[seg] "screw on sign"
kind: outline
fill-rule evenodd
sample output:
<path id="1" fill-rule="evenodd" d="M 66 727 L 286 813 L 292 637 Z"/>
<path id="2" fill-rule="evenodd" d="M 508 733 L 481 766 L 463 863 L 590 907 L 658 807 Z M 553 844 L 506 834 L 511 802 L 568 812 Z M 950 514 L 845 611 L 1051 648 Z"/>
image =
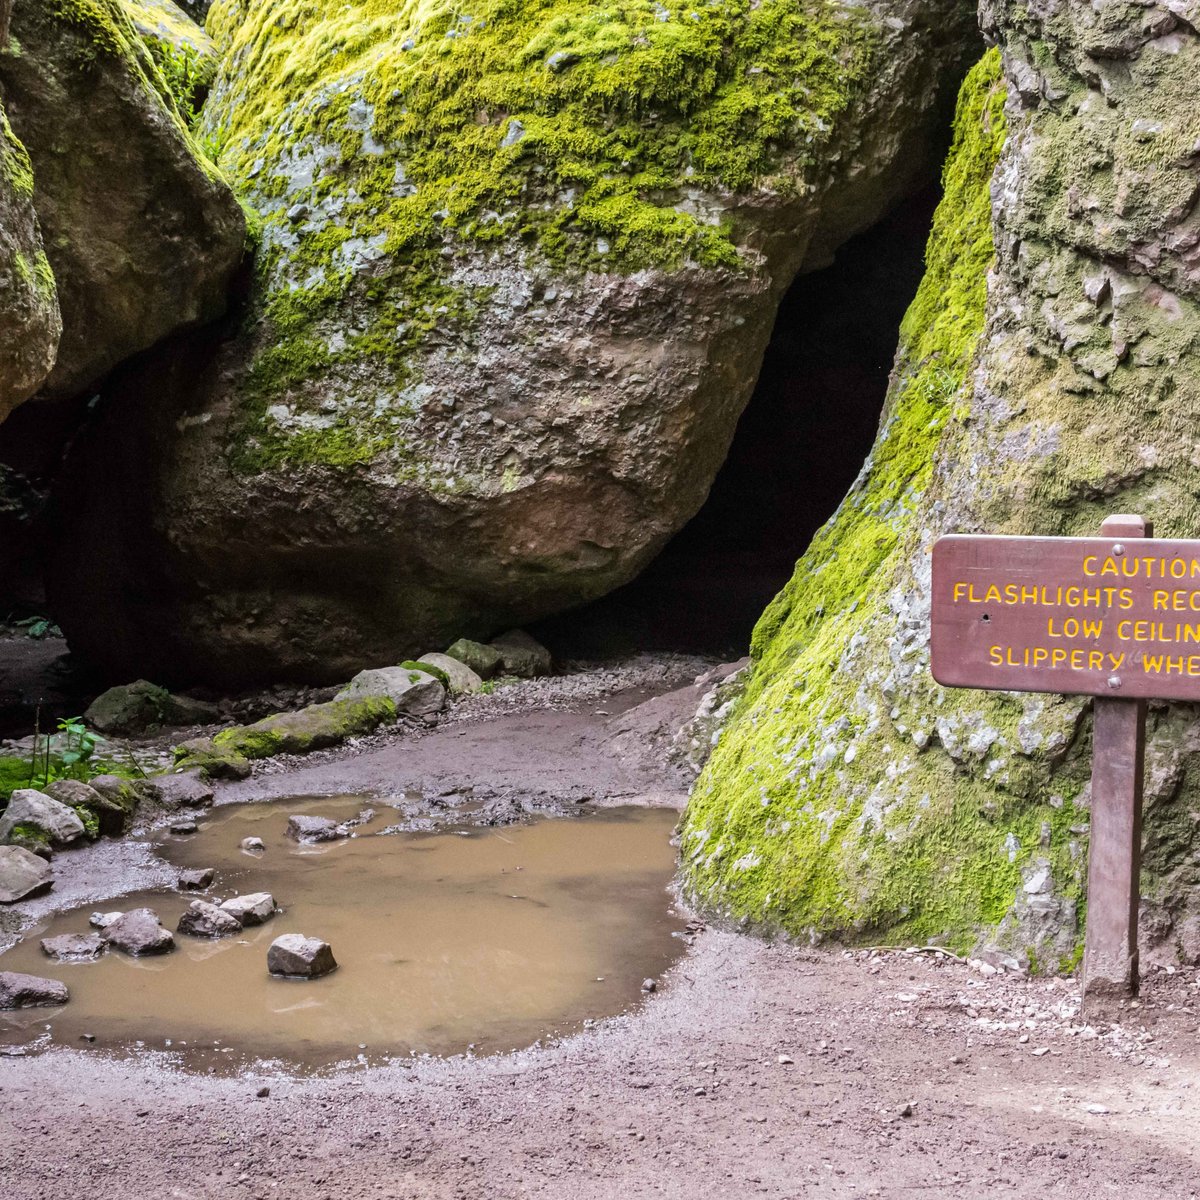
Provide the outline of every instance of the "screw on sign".
<path id="1" fill-rule="evenodd" d="M 1093 696 L 1093 754 L 1087 919 L 1083 977 L 1084 1004 L 1093 1010 L 1138 993 L 1137 917 L 1138 913 L 1146 699 L 1200 700 L 1200 540 L 1153 539 L 1151 525 L 1138 515 L 1108 517 L 1096 538 L 1065 538 L 953 535 L 941 538 L 933 548 L 931 663 L 934 680 L 946 686 L 1012 691 L 1040 691 Z"/>

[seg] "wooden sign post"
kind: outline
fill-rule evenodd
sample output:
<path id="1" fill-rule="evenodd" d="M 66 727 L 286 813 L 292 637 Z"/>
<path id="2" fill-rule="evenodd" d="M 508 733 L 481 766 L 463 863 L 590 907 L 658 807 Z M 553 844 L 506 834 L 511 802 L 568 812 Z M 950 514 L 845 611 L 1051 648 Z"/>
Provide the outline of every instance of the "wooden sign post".
<path id="1" fill-rule="evenodd" d="M 1200 700 L 1200 540 L 1150 540 L 1152 527 L 1139 516 L 1121 515 L 1104 520 L 1098 539 L 952 535 L 939 539 L 933 550 L 931 665 L 934 678 L 945 686 L 1090 695 L 1094 697 L 1091 817 L 1083 993 L 1090 1010 L 1138 993 L 1138 919 L 1146 698 Z"/>

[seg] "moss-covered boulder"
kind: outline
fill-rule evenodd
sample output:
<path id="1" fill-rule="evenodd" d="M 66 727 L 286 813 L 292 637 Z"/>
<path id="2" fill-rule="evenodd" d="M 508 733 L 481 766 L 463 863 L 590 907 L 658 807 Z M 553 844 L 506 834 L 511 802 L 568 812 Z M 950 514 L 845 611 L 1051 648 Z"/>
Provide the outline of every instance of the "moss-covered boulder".
<path id="1" fill-rule="evenodd" d="M 0 420 L 36 390 L 52 368 L 62 326 L 53 276 L 46 257 L 33 203 L 33 173 L 27 152 L 14 134 L 0 102 Z M 0 53 L 7 44 L 12 0 L 0 0 Z"/>
<path id="2" fill-rule="evenodd" d="M 284 754 L 302 754 L 340 744 L 350 738 L 373 732 L 382 725 L 394 721 L 397 714 L 396 703 L 385 695 L 357 695 L 310 706 L 295 712 L 274 715 L 249 725 L 224 730 L 210 739 L 197 739 L 181 744 L 176 751 L 177 770 L 199 769 L 213 778 L 239 778 L 249 774 L 249 761 Z"/>
<path id="3" fill-rule="evenodd" d="M 972 7 L 957 0 L 888 0 L 865 7 L 793 0 L 692 5 L 681 0 L 482 0 L 466 9 L 436 0 L 220 0 L 207 20 L 222 61 L 199 131 L 263 222 L 250 314 L 239 338 L 156 359 L 123 382 L 88 451 L 94 485 L 54 578 L 62 622 L 74 644 L 124 671 L 181 670 L 218 677 L 282 676 L 333 681 L 370 662 L 393 662 L 461 634 L 478 637 L 590 599 L 630 579 L 701 505 L 754 383 L 777 303 L 797 272 L 826 264 L 842 239 L 873 222 L 923 177 L 957 77 L 977 51 Z M 82 587 L 70 562 L 85 541 L 124 582 L 111 599 Z M 134 489 L 110 505 L 97 478 L 117 465 Z"/>
<path id="4" fill-rule="evenodd" d="M 856 485 L 754 631 L 752 675 L 692 798 L 682 839 L 686 887 L 709 911 L 792 934 L 911 941 L 940 936 L 963 948 L 988 940 L 1037 967 L 1069 966 L 1078 948 L 1087 844 L 1090 756 L 1090 705 L 1074 698 L 943 690 L 931 681 L 927 648 L 931 543 L 942 532 L 1091 535 L 1110 512 L 1143 512 L 1163 535 L 1196 536 L 1200 523 L 1195 424 L 1200 407 L 1200 274 L 1195 265 L 1194 201 L 1200 186 L 1200 112 L 1191 101 L 1200 55 L 1195 33 L 1162 10 L 1119 4 L 1034 10 L 996 4 L 984 14 L 1006 57 L 991 52 L 965 86 L 925 280 L 905 323 L 896 373 L 877 443 Z M 1195 709 L 1162 705 L 1151 708 L 1144 888 L 1153 936 L 1170 941 L 1200 905 Z"/>
<path id="5" fill-rule="evenodd" d="M 43 390 L 48 395 L 71 395 L 97 380 L 118 363 L 180 328 L 216 317 L 226 309 L 228 285 L 244 251 L 244 214 L 226 183 L 191 138 L 158 62 L 138 35 L 121 0 L 50 0 L 15 5 L 9 45 L 0 55 L 0 86 L 11 123 L 33 163 L 33 198 L 62 311 L 63 329 L 56 362 Z"/>

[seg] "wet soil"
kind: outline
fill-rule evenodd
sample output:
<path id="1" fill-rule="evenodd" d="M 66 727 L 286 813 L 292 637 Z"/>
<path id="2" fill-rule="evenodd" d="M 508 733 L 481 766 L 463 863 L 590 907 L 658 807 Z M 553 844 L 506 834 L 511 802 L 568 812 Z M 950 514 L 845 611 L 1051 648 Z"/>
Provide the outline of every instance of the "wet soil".
<path id="1" fill-rule="evenodd" d="M 658 809 L 621 809 L 498 828 L 459 825 L 434 834 L 399 831 L 396 809 L 380 804 L 346 839 L 301 845 L 285 835 L 289 815 L 298 812 L 350 821 L 363 810 L 363 797 L 226 806 L 191 837 L 174 839 L 162 849 L 180 867 L 216 867 L 214 901 L 247 892 L 269 892 L 283 910 L 265 924 L 224 939 L 203 939 L 177 934 L 174 954 L 137 959 L 112 951 L 93 963 L 52 963 L 39 950 L 41 937 L 88 932 L 89 905 L 37 927 L 0 958 L 0 968 L 56 978 L 69 986 L 72 1000 L 62 1009 L 0 1013 L 0 1042 L 10 1045 L 72 1044 L 89 1035 L 95 1052 L 145 1046 L 170 1049 L 172 1060 L 184 1068 L 236 1071 L 259 1059 L 300 1070 L 421 1053 L 498 1053 L 581 1028 L 584 1021 L 625 1011 L 641 1000 L 643 980 L 659 976 L 683 949 L 668 890 L 674 867 L 674 812 Z M 266 947 L 284 932 L 318 936 L 332 945 L 339 969 L 315 982 L 275 979 L 266 973 Z M 195 895 L 149 890 L 120 899 L 120 908 L 151 907 L 172 930 Z M 240 841 L 253 835 L 267 846 L 260 856 L 240 851 Z"/>
<path id="2" fill-rule="evenodd" d="M 81 1191 L 93 1198 L 408 1200 L 540 1197 L 555 1200 L 643 1197 L 941 1197 L 1186 1198 L 1200 1189 L 1200 976 L 1193 968 L 1148 975 L 1141 1004 L 1113 1027 L 1082 1024 L 1074 982 L 991 976 L 940 955 L 802 950 L 693 926 L 686 952 L 638 1008 L 559 1041 L 504 1055 L 422 1059 L 304 1076 L 266 1063 L 229 1076 L 183 1073 L 162 1050 L 119 1058 L 59 1046 L 37 1056 L 0 1058 L 0 1192 L 6 1200 L 47 1200 Z M 666 762 L 662 697 L 642 727 L 647 750 L 633 754 L 639 707 L 615 714 L 619 684 L 516 696 L 491 719 L 475 712 L 422 736 L 373 741 L 225 789 L 224 801 L 319 791 L 401 791 L 412 783 L 434 798 L 442 778 L 451 825 L 463 782 L 479 781 L 481 820 L 521 821 L 523 807 L 565 806 L 586 795 L 629 801 L 681 797 L 682 779 Z M 64 895 L 87 887 L 64 877 Z M 92 862 L 82 853 L 57 864 Z"/>

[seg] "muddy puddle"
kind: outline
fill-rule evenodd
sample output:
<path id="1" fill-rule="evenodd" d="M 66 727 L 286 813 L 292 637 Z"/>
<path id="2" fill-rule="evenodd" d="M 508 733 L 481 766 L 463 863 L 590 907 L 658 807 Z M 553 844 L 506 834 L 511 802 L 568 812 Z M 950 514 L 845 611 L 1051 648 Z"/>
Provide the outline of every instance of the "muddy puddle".
<path id="1" fill-rule="evenodd" d="M 386 832 L 398 814 L 375 799 L 341 797 L 234 806 L 207 813 L 195 835 L 168 838 L 160 850 L 175 866 L 217 869 L 207 900 L 266 890 L 282 910 L 266 924 L 217 941 L 177 935 L 175 953 L 137 960 L 112 950 L 95 963 L 54 963 L 39 950 L 42 937 L 87 932 L 94 905 L 49 920 L 0 957 L 0 968 L 56 978 L 68 984 L 72 1000 L 62 1008 L 0 1013 L 0 1041 L 32 1048 L 56 1042 L 117 1052 L 162 1050 L 189 1069 L 231 1071 L 262 1060 L 287 1069 L 315 1069 L 422 1054 L 496 1053 L 580 1028 L 587 1020 L 620 1013 L 640 1003 L 642 979 L 656 977 L 682 952 L 682 919 L 673 911 L 668 888 L 674 869 L 674 811 L 616 809 L 499 828 L 455 827 L 434 833 Z M 329 941 L 340 967 L 331 975 L 308 982 L 269 977 L 265 953 L 276 936 L 294 932 Z M 313 845 L 299 845 L 285 835 L 289 814 L 306 813 L 346 821 L 369 805 L 377 811 L 349 839 Z M 101 908 L 152 907 L 171 930 L 195 893 L 136 892 Z M 244 837 L 261 837 L 266 851 L 253 857 L 239 848 Z"/>

